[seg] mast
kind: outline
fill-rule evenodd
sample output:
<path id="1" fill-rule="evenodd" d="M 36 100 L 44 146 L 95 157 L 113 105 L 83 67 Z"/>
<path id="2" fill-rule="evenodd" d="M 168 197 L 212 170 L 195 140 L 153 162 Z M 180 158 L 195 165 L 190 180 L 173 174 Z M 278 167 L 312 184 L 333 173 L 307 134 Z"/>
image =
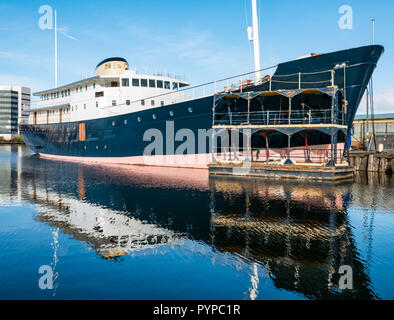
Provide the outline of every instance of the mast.
<path id="1" fill-rule="evenodd" d="M 56 8 L 54 14 L 55 14 L 54 19 L 54 24 L 55 42 L 55 88 L 59 87 L 58 86 L 58 48 L 57 31 L 57 13 Z"/>
<path id="2" fill-rule="evenodd" d="M 255 75 L 255 82 L 259 82 L 261 78 L 260 72 L 261 68 L 260 59 L 260 50 L 259 29 L 258 21 L 257 6 L 257 0 L 252 0 L 252 9 L 253 41 L 254 53 Z"/>

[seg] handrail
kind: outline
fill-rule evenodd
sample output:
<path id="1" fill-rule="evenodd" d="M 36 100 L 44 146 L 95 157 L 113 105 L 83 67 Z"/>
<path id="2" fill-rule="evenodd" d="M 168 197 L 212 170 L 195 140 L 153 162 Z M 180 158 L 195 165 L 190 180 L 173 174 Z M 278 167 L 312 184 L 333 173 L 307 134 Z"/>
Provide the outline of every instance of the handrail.
<path id="1" fill-rule="evenodd" d="M 314 110 L 302 111 L 298 110 L 268 111 L 235 112 L 215 112 L 214 126 L 223 126 L 246 125 L 282 125 L 305 124 L 329 124 L 346 125 L 346 120 L 342 111 L 337 111 L 337 114 L 333 116 L 331 109 L 312 109 Z"/>

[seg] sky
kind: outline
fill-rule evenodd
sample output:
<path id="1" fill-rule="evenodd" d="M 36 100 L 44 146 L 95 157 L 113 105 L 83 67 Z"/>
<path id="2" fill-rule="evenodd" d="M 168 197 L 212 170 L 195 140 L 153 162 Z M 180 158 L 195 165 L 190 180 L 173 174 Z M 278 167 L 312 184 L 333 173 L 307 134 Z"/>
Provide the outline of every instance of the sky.
<path id="1" fill-rule="evenodd" d="M 248 40 L 246 29 L 251 23 L 251 0 L 171 0 L 163 1 L 153 0 L 103 1 L 99 0 L 57 1 L 14 0 L 10 1 L 0 0 L 0 85 L 19 85 L 31 87 L 34 92 L 54 87 L 54 33 L 50 30 L 43 30 L 38 26 L 41 16 L 38 9 L 45 4 L 58 10 L 59 44 L 59 85 L 75 82 L 87 75 L 93 75 L 96 65 L 105 58 L 119 56 L 127 59 L 130 65 L 141 72 L 160 72 L 184 74 L 187 82 L 195 85 L 252 71 L 254 67 L 252 47 Z M 385 47 L 385 52 L 379 63 L 374 75 L 376 113 L 394 112 L 394 15 L 394 0 L 336 0 L 324 1 L 302 0 L 257 0 L 260 18 L 261 52 L 262 67 L 268 67 L 312 53 L 323 53 L 372 44 L 371 18 L 376 20 L 375 42 Z M 341 29 L 338 22 L 343 15 L 338 10 L 343 5 L 351 6 L 353 15 L 353 25 L 351 29 Z M 363 101 L 358 113 L 365 113 L 365 105 Z"/>

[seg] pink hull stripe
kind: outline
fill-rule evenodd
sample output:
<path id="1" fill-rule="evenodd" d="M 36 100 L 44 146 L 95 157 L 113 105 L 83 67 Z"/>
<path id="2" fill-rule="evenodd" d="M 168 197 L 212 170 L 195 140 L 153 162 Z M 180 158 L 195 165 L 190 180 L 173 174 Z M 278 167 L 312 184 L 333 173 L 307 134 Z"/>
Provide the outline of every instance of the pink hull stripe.
<path id="1" fill-rule="evenodd" d="M 137 165 L 142 166 L 150 166 L 167 167 L 184 168 L 203 169 L 207 169 L 208 165 L 211 161 L 211 154 L 189 155 L 154 156 L 143 156 L 114 158 L 96 157 L 97 158 L 89 157 L 79 157 L 63 156 L 40 154 L 40 157 L 45 159 L 65 161 L 90 163 L 105 164 Z"/>
<path id="2" fill-rule="evenodd" d="M 148 166 L 200 169 L 207 169 L 209 164 L 212 160 L 212 154 L 206 154 L 181 155 L 149 156 L 123 157 L 83 157 L 61 156 L 44 154 L 40 154 L 40 157 L 45 159 L 96 164 L 116 164 L 125 165 Z M 330 145 L 311 146 L 311 155 L 312 161 L 322 163 L 329 160 Z M 296 162 L 304 162 L 306 159 L 306 151 L 299 148 L 293 149 L 289 152 Z M 287 149 L 270 149 L 270 158 L 279 157 L 283 159 L 287 157 Z M 259 157 L 257 157 L 257 151 L 253 151 L 253 157 L 255 161 L 266 161 L 266 154 L 265 149 L 261 149 Z M 338 159 L 340 158 L 344 145 L 342 144 L 338 144 Z M 216 157 L 219 160 L 227 160 L 223 154 Z"/>

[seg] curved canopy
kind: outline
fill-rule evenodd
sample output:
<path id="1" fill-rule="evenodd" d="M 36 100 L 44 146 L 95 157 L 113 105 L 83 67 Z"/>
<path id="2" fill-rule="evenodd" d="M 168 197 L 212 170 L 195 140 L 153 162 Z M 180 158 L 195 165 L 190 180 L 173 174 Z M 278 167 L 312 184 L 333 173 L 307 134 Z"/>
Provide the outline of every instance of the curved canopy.
<path id="1" fill-rule="evenodd" d="M 290 98 L 294 97 L 301 94 L 314 94 L 321 93 L 325 94 L 329 96 L 335 96 L 338 91 L 343 91 L 335 87 L 328 87 L 326 88 L 305 89 L 289 90 L 263 91 L 252 91 L 240 93 L 241 92 L 235 93 L 222 93 L 215 95 L 215 101 L 217 101 L 226 98 L 231 98 L 235 99 L 240 98 L 247 100 L 253 99 L 259 96 L 284 96 Z"/>

